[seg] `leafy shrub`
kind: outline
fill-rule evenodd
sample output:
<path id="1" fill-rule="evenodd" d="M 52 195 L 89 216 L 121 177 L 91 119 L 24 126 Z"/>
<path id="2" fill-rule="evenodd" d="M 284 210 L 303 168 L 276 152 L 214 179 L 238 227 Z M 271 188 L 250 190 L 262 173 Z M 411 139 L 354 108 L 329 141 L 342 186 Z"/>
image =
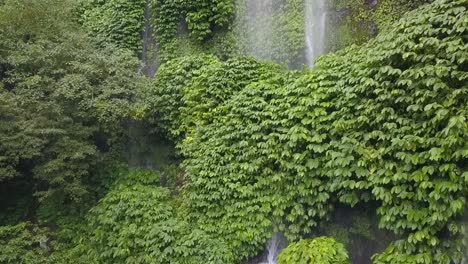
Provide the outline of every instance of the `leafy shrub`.
<path id="1" fill-rule="evenodd" d="M 46 240 L 43 235 L 44 231 L 32 225 L 31 223 L 24 222 L 19 224 L 11 226 L 0 226 L 0 263 L 11 264 L 26 264 L 41 263 L 48 252 L 46 248 L 41 248 L 40 246 L 41 240 L 45 246 Z"/>
<path id="2" fill-rule="evenodd" d="M 104 1 L 98 0 L 86 0 L 81 8 L 82 10 L 82 21 L 84 26 L 90 30 L 92 34 L 101 39 L 104 43 L 109 42 L 118 45 L 119 47 L 129 49 L 137 54 L 141 52 L 142 46 L 141 35 L 143 31 L 144 24 L 145 0 L 131 0 L 133 1 L 117 0 Z"/>
<path id="3" fill-rule="evenodd" d="M 188 186 L 187 199 L 192 211 L 192 216 L 197 218 L 202 228 L 222 237 L 227 237 L 232 248 L 239 252 L 238 257 L 243 258 L 256 255 L 270 237 L 273 227 L 273 220 L 268 217 L 273 210 L 272 203 L 282 204 L 282 200 L 273 199 L 281 197 L 282 192 L 277 192 L 279 185 L 272 185 L 270 181 L 272 178 L 270 172 L 274 167 L 273 158 L 268 158 L 269 152 L 262 152 L 269 146 L 265 144 L 258 144 L 264 148 L 247 148 L 248 142 L 270 129 L 267 123 L 262 123 L 270 114 L 265 108 L 270 102 L 256 96 L 266 90 L 273 90 L 276 86 L 261 81 L 255 85 L 247 86 L 247 91 L 235 96 L 227 105 L 222 107 L 211 124 L 198 128 L 196 136 L 185 140 L 182 149 L 187 158 L 184 162 L 187 173 Z M 248 111 L 243 110 L 248 106 L 256 106 Z M 278 209 L 277 217 L 281 218 L 281 213 Z M 282 179 L 280 174 L 274 180 Z"/>
<path id="4" fill-rule="evenodd" d="M 215 30 L 225 29 L 229 26 L 235 11 L 234 0 L 216 0 L 212 1 L 202 0 L 179 0 L 175 1 L 159 0 L 151 0 L 152 14 L 152 24 L 160 50 L 161 61 L 165 61 L 179 57 L 175 55 L 180 53 L 181 45 L 179 37 L 183 32 L 179 32 L 182 24 L 188 26 L 188 39 L 181 39 L 187 44 L 193 41 L 196 47 L 203 49 L 210 45 L 206 42 L 215 36 Z"/>
<path id="5" fill-rule="evenodd" d="M 191 0 L 187 1 L 184 1 L 187 8 L 186 20 L 188 24 L 189 29 L 194 36 L 196 38 L 201 41 L 207 38 L 212 32 L 214 26 L 221 27 L 228 25 L 234 13 L 234 1 L 230 0 L 216 0 L 212 1 L 200 0 Z"/>
<path id="6" fill-rule="evenodd" d="M 281 82 L 283 73 L 281 68 L 272 64 L 262 63 L 250 58 L 235 58 L 225 62 L 221 62 L 211 57 L 189 57 L 171 61 L 162 66 L 156 77 L 154 86 L 151 90 L 152 94 L 146 97 L 153 106 L 149 108 L 147 114 L 150 118 L 154 116 L 168 122 L 153 122 L 159 125 L 180 142 L 184 140 L 191 145 L 193 135 L 197 134 L 199 128 L 217 126 L 215 118 L 226 112 L 225 103 L 238 93 L 250 85 L 254 85 L 261 80 L 271 78 Z M 207 221 L 203 226 L 210 229 L 220 231 L 214 236 L 221 237 L 229 237 L 228 241 L 234 250 L 240 252 L 238 256 L 245 256 L 254 254 L 268 238 L 270 231 L 271 221 L 252 213 L 252 222 L 238 216 L 234 209 L 225 204 L 227 210 L 233 210 L 233 214 L 222 220 Z M 209 200 L 219 193 L 215 190 L 209 192 L 201 191 L 193 197 L 184 196 L 184 199 L 195 199 L 194 201 L 201 202 L 205 199 Z M 194 148 L 194 152 L 188 147 L 181 150 L 188 155 L 194 155 L 200 151 Z M 253 249 L 247 249 L 239 246 L 245 243 L 253 245 Z M 211 183 L 203 180 L 198 183 L 202 185 Z M 244 234 L 233 234 L 238 231 L 245 230 Z M 217 130 L 209 130 L 209 135 Z M 258 89 L 252 86 L 252 92 Z M 219 229 L 219 224 L 226 227 Z M 232 194 L 225 193 L 228 198 Z M 257 203 L 252 200 L 250 205 Z M 195 63 L 200 60 L 204 63 Z M 194 142 L 194 147 L 199 146 Z M 240 130 L 236 126 L 235 131 Z"/>
<path id="7" fill-rule="evenodd" d="M 380 0 L 376 1 L 356 0 L 329 0 L 330 9 L 338 15 L 333 16 L 329 24 L 331 28 L 328 32 L 334 32 L 327 40 L 327 46 L 333 51 L 344 48 L 353 44 L 361 44 L 367 42 L 379 32 L 385 31 L 408 12 L 424 4 L 432 2 L 434 0 L 414 0 L 410 1 L 400 0 Z"/>
<path id="8" fill-rule="evenodd" d="M 313 239 L 303 240 L 291 244 L 281 252 L 278 258 L 278 264 L 314 264 L 318 263 L 323 264 L 349 264 L 351 263 L 349 259 L 348 254 L 343 244 L 336 242 L 333 238 L 323 237 Z"/>
<path id="9" fill-rule="evenodd" d="M 215 111 L 219 111 L 218 106 L 222 106 L 224 102 L 228 101 L 232 96 L 243 89 L 248 85 L 257 81 L 271 78 L 278 74 L 282 74 L 280 67 L 274 64 L 262 63 L 252 58 L 234 58 L 223 62 L 217 62 L 200 68 L 199 75 L 188 84 L 182 98 L 183 103 L 180 108 L 181 114 L 180 116 L 181 124 L 179 124 L 179 134 L 188 136 L 192 133 L 194 128 L 206 126 L 212 122 L 212 117 L 218 115 Z"/>
<path id="10" fill-rule="evenodd" d="M 210 56 L 191 56 L 172 60 L 172 61 L 162 65 L 152 85 L 148 89 L 145 94 L 145 102 L 146 106 L 145 119 L 154 126 L 160 128 L 167 133 L 168 137 L 172 139 L 183 139 L 179 128 L 180 122 L 179 118 L 181 109 L 183 105 L 183 97 L 186 92 L 186 88 L 192 80 L 200 75 L 200 69 L 206 66 L 213 64 L 218 63 L 214 57 Z"/>
<path id="11" fill-rule="evenodd" d="M 157 127 L 161 128 L 173 139 L 182 140 L 195 126 L 209 123 L 216 108 L 250 83 L 282 73 L 281 68 L 273 64 L 261 63 L 251 58 L 235 58 L 222 62 L 212 56 L 203 55 L 184 57 L 172 60 L 162 65 L 151 87 L 147 90 L 145 98 L 146 102 L 146 111 L 144 118 Z"/>
<path id="12" fill-rule="evenodd" d="M 232 263 L 232 255 L 222 240 L 209 237 L 206 233 L 196 228 L 178 216 L 175 202 L 172 198 L 169 190 L 154 185 L 156 178 L 145 172 L 136 171 L 128 174 L 126 178 L 116 182 L 115 186 L 111 190 L 90 213 L 87 217 L 89 221 L 91 233 L 86 240 L 87 244 L 83 250 L 88 253 L 91 260 L 98 263 L 185 263 L 189 264 L 206 263 Z M 127 179 L 134 179 L 131 184 Z"/>

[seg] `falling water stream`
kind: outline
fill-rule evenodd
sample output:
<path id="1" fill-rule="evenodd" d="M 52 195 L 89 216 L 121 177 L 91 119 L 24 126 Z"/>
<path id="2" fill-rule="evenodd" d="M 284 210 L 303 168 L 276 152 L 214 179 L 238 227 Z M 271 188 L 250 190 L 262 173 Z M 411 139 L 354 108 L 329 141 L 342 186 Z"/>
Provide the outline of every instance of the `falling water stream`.
<path id="1" fill-rule="evenodd" d="M 276 264 L 277 262 L 278 256 L 281 251 L 286 247 L 286 239 L 282 233 L 275 233 L 269 241 L 266 249 L 265 256 L 262 262 L 258 263 L 261 264 Z"/>
<path id="2" fill-rule="evenodd" d="M 153 53 L 156 45 L 153 37 L 151 25 L 151 0 L 146 0 L 144 15 L 145 21 L 144 26 L 144 30 L 142 34 L 143 46 L 141 57 L 144 64 L 142 71 L 146 76 L 152 77 L 155 75 L 158 65 L 157 59 L 152 56 L 152 51 Z"/>
<path id="3" fill-rule="evenodd" d="M 245 35 L 247 48 L 246 52 L 250 55 L 260 59 L 273 60 L 271 55 L 274 44 L 274 40 L 272 37 L 274 33 L 273 26 L 274 0 L 241 0 L 241 3 L 246 7 L 245 13 L 241 14 L 239 18 L 243 20 L 244 27 L 241 29 Z"/>
<path id="4" fill-rule="evenodd" d="M 247 50 L 249 54 L 260 59 L 272 59 L 271 54 L 274 40 L 273 31 L 273 22 L 272 18 L 274 10 L 274 0 L 245 0 L 246 13 L 245 22 L 247 26 Z M 308 66 L 313 67 L 315 59 L 319 56 L 325 54 L 325 44 L 327 17 L 327 0 L 304 0 L 305 10 L 304 22 L 305 30 L 306 62 Z M 262 259 L 259 264 L 276 264 L 279 253 L 287 246 L 287 241 L 282 233 L 275 233 L 268 242 Z"/>
<path id="5" fill-rule="evenodd" d="M 305 21 L 306 43 L 306 60 L 308 65 L 312 67 L 314 62 L 317 57 L 325 53 L 325 43 L 327 19 L 327 5 L 326 0 L 305 0 Z"/>

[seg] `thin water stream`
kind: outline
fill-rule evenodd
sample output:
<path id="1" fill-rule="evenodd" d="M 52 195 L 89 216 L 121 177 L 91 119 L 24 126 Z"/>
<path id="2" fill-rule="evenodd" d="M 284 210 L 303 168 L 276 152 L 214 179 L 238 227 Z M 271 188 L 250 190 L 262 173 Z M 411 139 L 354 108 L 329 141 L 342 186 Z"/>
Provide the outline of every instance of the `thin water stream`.
<path id="1" fill-rule="evenodd" d="M 325 44 L 327 21 L 327 4 L 326 0 L 305 0 L 305 21 L 306 43 L 306 59 L 307 63 L 310 67 L 314 67 L 313 66 L 315 59 L 326 52 L 325 48 Z"/>
<path id="2" fill-rule="evenodd" d="M 282 233 L 275 233 L 269 241 L 266 250 L 266 255 L 263 261 L 264 262 L 258 263 L 261 264 L 276 264 L 277 262 L 279 253 L 287 246 L 287 242 L 286 239 Z"/>
<path id="3" fill-rule="evenodd" d="M 143 64 L 142 72 L 147 76 L 152 77 L 154 76 L 156 72 L 158 67 L 158 62 L 156 57 L 152 54 L 156 52 L 156 45 L 153 37 L 151 23 L 151 0 L 146 0 L 145 10 L 144 15 L 145 22 L 144 23 L 144 30 L 142 34 L 143 46 L 141 57 Z"/>
<path id="4" fill-rule="evenodd" d="M 273 26 L 274 0 L 244 0 L 246 10 L 244 20 L 246 25 L 247 37 L 247 50 L 249 54 L 257 58 L 261 59 L 272 60 L 271 54 L 275 39 L 273 35 L 274 31 Z M 305 51 L 306 62 L 309 67 L 313 67 L 315 59 L 319 56 L 324 54 L 326 50 L 325 45 L 327 18 L 327 0 L 304 0 L 305 15 L 304 18 L 305 42 L 306 52 Z M 262 261 L 258 264 L 276 264 L 279 253 L 287 246 L 287 241 L 282 233 L 275 233 L 266 246 L 265 252 Z"/>

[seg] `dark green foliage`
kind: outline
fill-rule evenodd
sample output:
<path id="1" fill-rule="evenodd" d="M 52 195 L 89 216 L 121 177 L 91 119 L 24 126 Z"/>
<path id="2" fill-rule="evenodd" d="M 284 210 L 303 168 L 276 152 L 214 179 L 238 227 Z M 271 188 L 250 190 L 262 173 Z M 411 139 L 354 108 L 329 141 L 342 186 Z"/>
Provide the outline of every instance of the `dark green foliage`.
<path id="1" fill-rule="evenodd" d="M 252 59 L 246 58 L 236 58 L 223 63 L 211 57 L 190 57 L 171 61 L 162 66 L 155 80 L 155 86 L 152 90 L 151 97 L 147 97 L 154 108 L 161 112 L 154 113 L 153 107 L 149 107 L 148 116 L 156 116 L 169 122 L 154 122 L 167 130 L 172 137 L 186 142 L 196 148 L 197 143 L 192 141 L 197 129 L 203 127 L 217 127 L 217 121 L 213 119 L 226 112 L 224 103 L 229 101 L 231 97 L 251 84 L 254 84 L 262 79 L 272 79 L 282 82 L 281 78 L 276 79 L 276 75 L 282 76 L 283 72 L 280 67 L 273 65 L 260 63 Z M 240 251 L 237 257 L 243 257 L 254 254 L 266 240 L 269 233 L 260 227 L 271 227 L 271 220 L 263 219 L 260 223 L 256 220 L 242 222 L 246 218 L 238 218 L 237 213 L 246 213 L 239 211 L 220 222 L 213 219 L 207 219 L 207 223 L 202 224 L 203 228 L 218 230 L 217 237 L 230 236 L 229 242 L 235 251 Z M 205 199 L 210 200 L 220 195 L 223 190 L 213 190 L 205 192 L 200 190 L 194 197 L 185 197 L 189 199 L 195 199 L 200 202 Z M 244 248 L 237 248 L 244 243 L 254 244 L 253 248 L 248 251 Z M 239 231 L 245 228 L 246 233 L 237 238 L 238 234 L 230 237 L 235 230 Z M 236 207 L 221 203 L 218 205 L 229 210 L 236 211 Z M 196 155 L 187 147 L 182 150 L 189 155 Z M 208 180 L 199 181 L 199 185 L 211 184 Z M 224 140 L 214 135 L 212 140 Z M 207 130 L 216 134 L 217 129 Z M 240 132 L 240 128 L 236 126 L 235 131 Z M 189 191 L 187 195 L 191 196 L 193 192 Z M 251 200 L 252 205 L 258 202 Z M 231 155 L 226 151 L 223 155 Z M 252 214 L 252 218 L 260 216 Z M 235 147 L 231 146 L 230 153 Z M 226 171 L 233 168 L 226 167 Z M 226 228 L 219 229 L 219 225 Z M 253 88 L 252 93 L 257 89 Z"/>
<path id="2" fill-rule="evenodd" d="M 203 127 L 197 127 L 197 134 L 192 138 L 188 138 L 184 143 L 182 149 L 187 158 L 185 162 L 189 184 L 187 198 L 195 216 L 203 228 L 222 237 L 229 237 L 229 243 L 235 252 L 240 252 L 237 257 L 244 258 L 255 255 L 263 246 L 269 238 L 273 230 L 275 220 L 282 220 L 285 213 L 281 209 L 288 200 L 283 197 L 289 184 L 281 184 L 284 175 L 274 173 L 275 167 L 275 155 L 280 153 L 268 151 L 274 142 L 263 142 L 263 133 L 275 133 L 275 129 L 262 120 L 270 120 L 271 114 L 267 108 L 274 105 L 275 96 L 273 91 L 281 86 L 284 80 L 279 77 L 270 81 L 262 81 L 249 85 L 218 109 L 218 113 L 210 124 Z M 255 140 L 259 142 L 254 146 L 248 145 Z"/>
<path id="3" fill-rule="evenodd" d="M 205 39 L 212 34 L 213 28 L 214 26 L 221 27 L 228 25 L 234 13 L 234 0 L 215 0 L 211 1 L 201 0 L 186 0 L 183 1 L 187 11 L 186 20 L 189 30 L 194 37 L 200 41 Z"/>
<path id="4" fill-rule="evenodd" d="M 13 226 L 0 226 L 0 263 L 7 264 L 26 264 L 41 263 L 41 259 L 43 262 L 47 253 L 47 248 L 40 248 L 40 242 L 46 243 L 46 238 L 40 233 L 44 233 L 44 230 L 41 230 L 30 223 L 21 223 Z"/>
<path id="5" fill-rule="evenodd" d="M 204 127 L 212 122 L 213 116 L 220 115 L 216 112 L 222 110 L 217 108 L 248 85 L 257 81 L 271 78 L 278 74 L 283 74 L 279 66 L 272 64 L 261 63 L 251 58 L 234 58 L 222 63 L 216 62 L 200 69 L 199 75 L 190 82 L 183 94 L 182 100 L 183 104 L 180 108 L 181 113 L 180 116 L 181 123 L 178 128 L 182 130 L 177 134 L 186 135 L 191 135 L 196 127 Z"/>
<path id="6" fill-rule="evenodd" d="M 152 18 L 154 30 L 160 49 L 161 60 L 166 61 L 175 58 L 181 48 L 177 38 L 186 33 L 199 44 L 213 37 L 215 29 L 226 28 L 230 23 L 234 14 L 234 0 L 216 0 L 212 1 L 202 0 L 151 0 L 151 4 L 153 12 Z M 183 31 L 188 30 L 188 32 Z"/>
<path id="7" fill-rule="evenodd" d="M 186 264 L 217 263 L 232 263 L 232 255 L 221 239 L 213 239 L 204 232 L 196 228 L 183 219 L 183 215 L 179 216 L 173 199 L 168 189 L 162 188 L 155 185 L 159 180 L 159 174 L 141 171 L 132 171 L 116 182 L 111 190 L 88 215 L 91 232 L 85 240 L 88 257 L 95 263 L 182 263 Z"/>
<path id="8" fill-rule="evenodd" d="M 309 98 L 320 98 L 319 104 L 305 101 L 300 107 L 323 108 L 321 118 L 313 117 L 307 131 L 325 128 L 327 132 L 322 144 L 325 157 L 319 164 L 325 164 L 320 173 L 330 178 L 332 191 L 337 191 L 340 200 L 351 205 L 373 199 L 383 203 L 377 212 L 381 217 L 381 227 L 406 235 L 407 239 L 389 247 L 390 255 L 384 254 L 376 261 L 410 263 L 416 258 L 432 264 L 458 260 L 461 252 L 444 238 L 447 231 L 456 237 L 459 230 L 452 220 L 463 211 L 467 189 L 466 172 L 462 166 L 466 161 L 466 141 L 468 134 L 465 120 L 467 115 L 466 58 L 465 46 L 461 43 L 466 42 L 466 9 L 461 1 L 440 2 L 419 10 L 397 24 L 393 30 L 379 37 L 361 49 L 352 48 L 335 55 L 326 57 L 318 64 L 318 68 L 307 77 L 311 93 Z M 298 111 L 295 123 L 305 123 L 303 112 Z M 302 86 L 298 86 L 292 97 L 302 96 Z M 317 120 L 327 121 L 319 126 Z"/>
<path id="9" fill-rule="evenodd" d="M 330 124 L 330 138 L 327 145 L 330 156 L 326 163 L 330 169 L 329 177 L 335 178 L 332 190 L 337 190 L 341 201 L 352 204 L 374 198 L 382 203 L 377 213 L 381 216 L 381 227 L 406 235 L 407 239 L 395 244 L 376 261 L 384 263 L 411 263 L 416 259 L 425 263 L 445 263 L 459 259 L 461 252 L 443 237 L 450 232 L 455 238 L 460 231 L 452 220 L 462 213 L 467 189 L 466 173 L 462 166 L 466 161 L 466 141 L 468 134 L 465 120 L 467 115 L 466 58 L 466 48 L 462 43 L 466 42 L 466 9 L 461 1 L 440 2 L 421 9 L 399 22 L 393 29 L 361 49 L 344 51 L 352 56 L 342 54 L 344 62 L 335 56 L 326 58 L 320 63 L 317 71 L 329 71 L 330 66 L 341 64 L 338 72 L 345 80 L 335 83 L 325 79 L 319 83 L 318 89 L 324 89 L 324 95 L 342 98 L 326 108 L 328 116 L 335 117 Z"/>
<path id="10" fill-rule="evenodd" d="M 380 32 L 390 27 L 406 13 L 424 4 L 433 2 L 433 0 L 414 0 L 410 1 L 402 0 L 380 0 L 376 1 L 360 0 L 329 0 L 330 11 L 334 14 L 328 22 L 328 29 L 331 35 L 327 40 L 327 46 L 332 52 L 349 46 L 353 44 L 361 44 L 376 36 L 375 35 Z"/>
<path id="11" fill-rule="evenodd" d="M 250 83 L 282 73 L 281 68 L 277 65 L 260 63 L 250 58 L 234 58 L 223 63 L 211 56 L 192 56 L 173 60 L 163 65 L 159 71 L 154 81 L 154 86 L 146 92 L 147 109 L 145 118 L 150 120 L 153 124 L 166 130 L 171 138 L 180 140 L 191 134 L 196 126 L 202 126 L 211 122 L 211 116 L 216 115 L 217 107 L 229 99 L 232 95 L 241 90 Z"/>
<path id="12" fill-rule="evenodd" d="M 61 225 L 59 232 L 53 232 L 45 228 L 39 228 L 38 226 L 28 222 L 23 222 L 13 226 L 0 226 L 0 263 L 5 264 L 43 264 L 70 263 L 83 264 L 90 263 L 86 255 L 81 256 L 74 251 L 72 242 L 77 244 L 81 243 L 76 238 L 78 234 L 82 234 L 83 226 L 76 224 L 71 226 L 70 222 L 67 226 Z"/>
<path id="13" fill-rule="evenodd" d="M 145 107 L 143 115 L 146 120 L 155 126 L 162 128 L 168 133 L 169 138 L 176 139 L 181 139 L 182 137 L 179 127 L 180 125 L 179 119 L 181 108 L 184 104 L 183 99 L 186 89 L 190 82 L 201 74 L 200 69 L 206 66 L 214 63 L 218 63 L 214 57 L 210 56 L 192 57 L 185 57 L 173 60 L 171 63 L 167 63 L 161 66 L 155 79 L 152 86 L 148 88 L 145 94 Z"/>
<path id="14" fill-rule="evenodd" d="M 144 22 L 144 13 L 146 0 L 109 0 L 105 1 L 101 0 L 85 0 L 81 9 L 83 10 L 82 19 L 83 25 L 87 28 L 104 43 L 109 42 L 118 45 L 119 47 L 129 49 L 137 54 L 141 52 L 142 46 L 141 36 L 143 32 Z"/>
<path id="15" fill-rule="evenodd" d="M 17 168 L 21 159 L 30 159 L 39 155 L 41 151 L 38 151 L 37 146 L 44 145 L 43 140 L 37 137 L 38 131 L 34 129 L 28 131 L 27 128 L 31 126 L 31 122 L 28 122 L 28 118 L 22 112 L 13 96 L 7 92 L 3 92 L 4 87 L 0 87 L 2 91 L 0 94 L 0 134 L 3 138 L 0 142 L 0 181 L 2 181 L 13 178 L 19 175 Z M 18 131 L 23 131 L 26 133 L 18 133 Z"/>
<path id="16" fill-rule="evenodd" d="M 260 110 L 263 105 L 258 100 L 258 95 L 271 87 L 277 87 L 284 83 L 280 68 L 267 64 L 262 64 L 250 59 L 232 59 L 224 63 L 213 61 L 213 63 L 184 76 L 199 75 L 185 84 L 185 90 L 178 89 L 173 84 L 185 64 L 179 64 L 180 60 L 168 63 L 161 70 L 156 78 L 156 93 L 164 93 L 164 91 L 178 91 L 186 93 L 178 96 L 183 100 L 173 100 L 179 104 L 177 110 L 182 109 L 182 113 L 175 115 L 171 111 L 161 113 L 162 117 L 168 120 L 175 116 L 178 123 L 174 123 L 176 136 L 182 136 L 188 133 L 188 137 L 185 139 L 186 145 L 183 151 L 186 156 L 197 156 L 205 169 L 209 166 L 218 166 L 212 156 L 205 156 L 207 149 L 199 148 L 202 144 L 191 137 L 197 132 L 201 132 L 205 135 L 204 139 L 222 144 L 226 139 L 223 133 L 230 131 L 233 135 L 241 133 L 245 135 L 262 131 L 252 126 L 253 131 L 246 127 L 241 127 L 236 124 L 250 120 L 246 115 L 235 117 L 231 115 L 226 119 L 223 115 L 229 110 L 242 112 L 244 108 L 255 104 Z M 270 210 L 272 198 L 264 190 L 266 181 L 251 189 L 234 190 L 241 186 L 232 185 L 232 194 L 222 189 L 203 188 L 193 192 L 194 196 L 186 198 L 197 202 L 191 206 L 206 204 L 202 201 L 212 200 L 216 197 L 231 198 L 221 202 L 213 209 L 213 213 L 220 215 L 219 208 L 233 212 L 222 219 L 203 219 L 200 215 L 200 221 L 205 221 L 203 227 L 217 232 L 217 236 L 231 236 L 229 241 L 236 251 L 240 251 L 239 257 L 244 257 L 254 254 L 267 241 L 271 227 L 271 220 L 263 217 L 264 213 L 254 214 L 264 203 L 263 210 Z M 216 157 L 234 158 L 248 162 L 257 158 L 261 151 L 254 148 L 247 153 L 241 154 L 246 150 L 242 144 L 227 145 L 223 148 L 214 148 L 208 151 L 220 153 Z M 198 186 L 210 187 L 213 183 L 189 169 L 189 175 Z M 222 170 L 234 184 L 236 178 L 242 179 L 237 167 L 223 166 Z M 275 162 L 270 158 L 264 163 L 259 163 L 254 166 L 260 170 Z M 236 97 L 232 104 L 223 105 L 237 92 L 243 90 L 241 97 Z M 251 114 L 252 122 L 262 119 L 263 114 L 255 112 Z M 238 210 L 240 205 L 252 208 L 249 215 L 245 215 L 245 211 Z M 218 129 L 221 122 L 228 122 L 232 126 L 224 130 Z M 245 197 L 245 205 L 236 198 L 241 191 Z M 270 192 L 286 193 L 289 189 L 281 191 L 275 189 Z M 257 81 L 270 78 L 272 83 Z M 161 76 L 171 81 L 167 83 L 162 82 Z M 236 138 L 241 136 L 230 138 L 228 142 L 235 142 Z M 250 245 L 250 249 L 240 246 L 246 243 Z M 202 131 L 194 131 L 193 128 L 202 129 Z M 270 129 L 266 123 L 264 129 Z M 187 195 L 192 195 L 192 189 Z M 225 164 L 224 160 L 219 164 Z M 228 124 L 224 123 L 223 128 Z M 252 219 L 247 220 L 247 216 Z"/>
<path id="17" fill-rule="evenodd" d="M 223 63 L 211 56 L 193 56 L 173 60 L 163 65 L 159 71 L 154 82 L 154 86 L 147 91 L 145 100 L 147 101 L 146 118 L 150 119 L 152 123 L 165 129 L 172 138 L 183 137 L 196 125 L 192 122 L 208 122 L 211 111 L 215 111 L 216 107 L 249 83 L 272 75 L 276 72 L 280 73 L 280 67 L 273 65 L 259 63 L 252 59 L 246 58 L 236 58 Z M 170 123 L 177 118 L 177 123 Z"/>
<path id="18" fill-rule="evenodd" d="M 314 264 L 318 263 L 325 264 L 350 264 L 348 253 L 343 244 L 336 242 L 333 238 L 323 237 L 306 240 L 301 240 L 298 242 L 290 244 L 287 248 L 282 251 L 278 258 L 278 264 Z"/>
<path id="19" fill-rule="evenodd" d="M 122 121 L 132 113 L 131 102 L 137 90 L 143 83 L 137 73 L 139 63 L 129 52 L 110 48 L 97 49 L 93 40 L 85 36 L 70 19 L 73 3 L 54 0 L 34 1 L 23 1 L 5 1 L 0 7 L 0 67 L 2 71 L 0 90 L 2 105 L 0 125 L 1 170 L 0 181 L 21 181 L 33 186 L 32 191 L 44 198 L 53 195 L 77 202 L 87 194 L 89 188 L 82 183 L 90 176 L 90 170 L 100 156 L 95 140 L 97 134 L 104 135 L 104 144 L 111 144 L 123 136 Z"/>

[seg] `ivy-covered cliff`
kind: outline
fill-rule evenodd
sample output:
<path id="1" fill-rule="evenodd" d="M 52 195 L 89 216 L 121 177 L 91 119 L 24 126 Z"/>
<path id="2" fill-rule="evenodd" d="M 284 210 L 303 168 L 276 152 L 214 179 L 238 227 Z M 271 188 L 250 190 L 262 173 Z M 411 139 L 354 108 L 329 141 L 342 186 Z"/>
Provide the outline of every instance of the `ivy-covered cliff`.
<path id="1" fill-rule="evenodd" d="M 261 0 L 0 0 L 0 263 L 129 263 L 219 264 L 298 263 L 340 264 L 345 263 L 406 263 L 441 264 L 462 263 L 467 260 L 468 187 L 468 3 L 464 0 L 407 1 L 397 0 L 330 0 L 311 7 L 311 1 Z M 309 39 L 322 42 L 324 54 L 311 64 Z M 304 21 L 319 14 L 320 27 Z"/>
<path id="2" fill-rule="evenodd" d="M 304 25 L 306 0 L 262 0 L 258 1 L 244 0 L 191 1 L 144 0 L 132 1 L 118 0 L 106 1 L 84 0 L 81 22 L 94 34 L 121 47 L 128 48 L 140 54 L 143 50 L 142 36 L 148 29 L 153 37 L 149 39 L 158 51 L 153 53 L 151 59 L 163 62 L 177 57 L 201 53 L 214 55 L 223 59 L 241 55 L 251 55 L 263 59 L 271 60 L 300 69 L 305 63 L 305 30 Z M 407 12 L 423 4 L 431 2 L 431 0 L 404 1 L 400 0 L 331 0 L 326 3 L 327 21 L 326 51 L 330 52 L 338 50 L 353 44 L 362 44 L 396 21 Z M 248 17 L 254 7 L 268 13 L 263 16 L 259 16 L 250 21 Z M 253 41 L 249 38 L 249 34 L 260 34 L 256 28 L 266 35 Z M 150 29 L 144 27 L 145 19 L 150 25 Z M 145 8 L 149 10 L 145 18 Z"/>

